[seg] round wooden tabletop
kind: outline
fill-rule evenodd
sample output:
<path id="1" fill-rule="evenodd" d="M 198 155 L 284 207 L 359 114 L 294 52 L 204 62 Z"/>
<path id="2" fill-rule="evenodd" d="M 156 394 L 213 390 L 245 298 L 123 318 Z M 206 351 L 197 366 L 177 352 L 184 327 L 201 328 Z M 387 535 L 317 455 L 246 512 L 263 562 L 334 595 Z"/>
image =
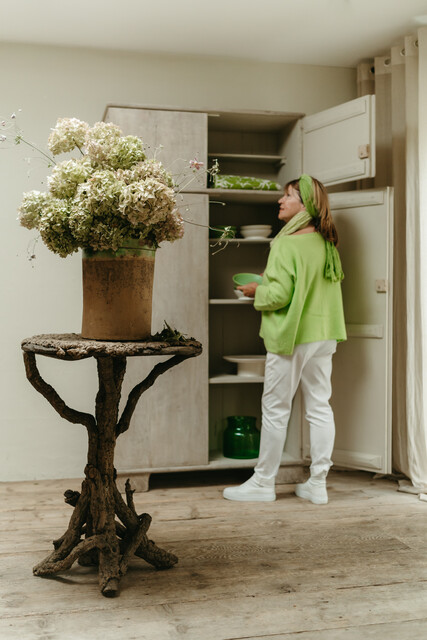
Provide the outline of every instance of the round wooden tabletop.
<path id="1" fill-rule="evenodd" d="M 93 357 L 103 356 L 114 357 L 177 355 L 196 356 L 202 352 L 202 344 L 194 339 L 180 339 L 178 344 L 147 339 L 143 341 L 103 341 L 84 338 L 79 334 L 71 333 L 69 334 L 43 334 L 24 339 L 20 345 L 23 351 L 65 360 L 78 360 Z"/>

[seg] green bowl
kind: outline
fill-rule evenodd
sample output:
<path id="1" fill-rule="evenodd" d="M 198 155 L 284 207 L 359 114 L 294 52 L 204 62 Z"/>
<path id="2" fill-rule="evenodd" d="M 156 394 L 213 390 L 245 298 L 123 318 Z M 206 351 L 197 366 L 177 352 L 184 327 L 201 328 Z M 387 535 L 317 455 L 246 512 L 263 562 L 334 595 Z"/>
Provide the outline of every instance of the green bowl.
<path id="1" fill-rule="evenodd" d="M 247 284 L 251 282 L 255 282 L 261 285 L 263 277 L 258 274 L 250 273 L 239 273 L 232 276 L 233 281 L 235 286 L 242 286 Z"/>

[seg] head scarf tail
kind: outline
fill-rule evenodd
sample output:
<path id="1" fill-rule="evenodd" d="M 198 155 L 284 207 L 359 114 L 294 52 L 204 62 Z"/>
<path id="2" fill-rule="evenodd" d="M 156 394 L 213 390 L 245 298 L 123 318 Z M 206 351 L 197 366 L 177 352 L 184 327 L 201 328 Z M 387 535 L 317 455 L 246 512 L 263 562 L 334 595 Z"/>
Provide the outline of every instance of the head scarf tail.
<path id="1" fill-rule="evenodd" d="M 343 281 L 344 275 L 340 258 L 338 251 L 335 245 L 331 242 L 325 240 L 326 252 L 326 259 L 324 273 L 324 277 L 329 280 L 333 282 L 338 282 Z"/>

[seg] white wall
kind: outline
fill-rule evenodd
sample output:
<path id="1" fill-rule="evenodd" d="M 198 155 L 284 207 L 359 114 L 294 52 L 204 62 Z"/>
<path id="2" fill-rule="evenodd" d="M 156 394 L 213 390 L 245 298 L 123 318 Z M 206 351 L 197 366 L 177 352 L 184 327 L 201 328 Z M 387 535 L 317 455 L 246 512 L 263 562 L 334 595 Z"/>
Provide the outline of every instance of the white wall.
<path id="1" fill-rule="evenodd" d="M 92 123 L 101 119 L 107 103 L 142 105 L 160 105 L 195 108 L 272 109 L 310 114 L 356 97 L 356 75 L 354 69 L 248 62 L 219 58 L 156 56 L 85 49 L 13 45 L 0 45 L 0 120 L 21 109 L 19 121 L 26 137 L 43 147 L 58 117 L 76 117 Z M 0 481 L 80 477 L 84 469 L 86 448 L 86 428 L 63 421 L 42 396 L 33 389 L 25 377 L 20 348 L 20 339 L 40 333 L 79 332 L 81 319 L 81 267 L 79 254 L 63 260 L 45 249 L 40 240 L 36 247 L 36 259 L 30 263 L 26 256 L 34 234 L 18 225 L 16 211 L 24 191 L 45 188 L 44 181 L 48 171 L 36 157 L 28 164 L 23 158 L 37 155 L 21 146 L 0 150 L 2 248 L 1 253 L 1 350 Z M 38 356 L 40 371 L 71 407 L 86 411 L 93 411 L 96 372 L 95 361 L 61 362 Z"/>

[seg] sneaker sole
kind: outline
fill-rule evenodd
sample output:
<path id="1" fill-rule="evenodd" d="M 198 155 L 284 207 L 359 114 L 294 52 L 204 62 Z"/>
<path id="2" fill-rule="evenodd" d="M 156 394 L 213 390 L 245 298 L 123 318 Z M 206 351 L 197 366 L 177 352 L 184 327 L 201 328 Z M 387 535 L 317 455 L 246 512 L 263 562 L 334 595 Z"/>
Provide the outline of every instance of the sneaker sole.
<path id="1" fill-rule="evenodd" d="M 243 495 L 228 495 L 223 491 L 223 497 L 228 500 L 234 501 L 253 502 L 251 501 L 258 502 L 271 502 L 276 500 L 276 495 L 270 496 L 266 496 L 261 495 L 257 496 Z"/>
<path id="2" fill-rule="evenodd" d="M 305 490 L 297 487 L 295 490 L 295 494 L 299 497 L 310 501 L 314 504 L 327 504 L 328 502 L 328 498 L 317 498 L 313 497 L 311 493 L 303 491 Z"/>

